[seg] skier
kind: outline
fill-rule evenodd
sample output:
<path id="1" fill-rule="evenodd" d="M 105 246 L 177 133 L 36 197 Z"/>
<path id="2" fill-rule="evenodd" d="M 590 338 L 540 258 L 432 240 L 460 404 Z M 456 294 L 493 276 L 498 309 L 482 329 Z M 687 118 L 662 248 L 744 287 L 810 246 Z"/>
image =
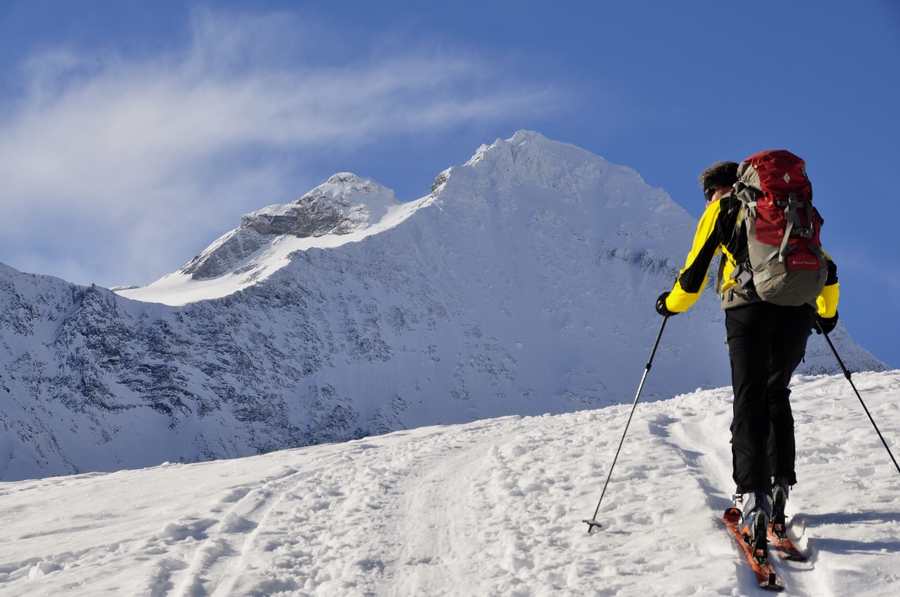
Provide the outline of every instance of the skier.
<path id="1" fill-rule="evenodd" d="M 738 178 L 738 163 L 728 161 L 714 164 L 701 173 L 700 180 L 707 206 L 698 226 L 692 248 L 672 290 L 659 296 L 655 308 L 662 316 L 671 316 L 686 310 L 696 301 L 706 284 L 709 266 L 715 255 L 722 251 L 717 288 L 722 296 L 734 394 L 732 431 L 733 478 L 737 486 L 735 499 L 744 503 L 741 532 L 750 544 L 761 549 L 765 559 L 767 526 L 771 522 L 784 528 L 784 510 L 790 487 L 796 483 L 794 425 L 789 398 L 788 382 L 805 353 L 807 340 L 816 322 L 827 335 L 837 324 L 838 283 L 835 264 L 827 257 L 828 273 L 825 287 L 814 305 L 782 306 L 761 300 L 750 284 L 734 292 L 739 282 L 733 275 L 739 273 L 738 265 L 746 260 L 748 240 L 740 222 L 741 202 L 731 193 Z"/>

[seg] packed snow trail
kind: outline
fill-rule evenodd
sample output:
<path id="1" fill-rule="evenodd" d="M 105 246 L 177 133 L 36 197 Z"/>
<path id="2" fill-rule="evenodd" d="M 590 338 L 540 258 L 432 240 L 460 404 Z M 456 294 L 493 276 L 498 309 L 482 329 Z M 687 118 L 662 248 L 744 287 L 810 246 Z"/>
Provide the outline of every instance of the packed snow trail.
<path id="1" fill-rule="evenodd" d="M 582 520 L 592 512 L 631 405 L 555 416 L 495 419 L 457 426 L 423 428 L 341 444 L 324 445 L 243 459 L 0 484 L 0 509 L 4 530 L 0 544 L 0 595 L 295 596 L 427 595 L 452 596 L 760 595 L 753 577 L 720 520 L 731 493 L 729 437 L 730 390 L 718 388 L 639 405 L 597 519 L 605 526 L 589 535 Z M 845 379 L 834 377 L 795 378 L 793 400 L 798 442 L 798 483 L 788 504 L 790 534 L 810 558 L 806 563 L 774 561 L 790 595 L 900 594 L 900 479 Z M 887 441 L 900 452 L 900 371 L 853 376 Z"/>

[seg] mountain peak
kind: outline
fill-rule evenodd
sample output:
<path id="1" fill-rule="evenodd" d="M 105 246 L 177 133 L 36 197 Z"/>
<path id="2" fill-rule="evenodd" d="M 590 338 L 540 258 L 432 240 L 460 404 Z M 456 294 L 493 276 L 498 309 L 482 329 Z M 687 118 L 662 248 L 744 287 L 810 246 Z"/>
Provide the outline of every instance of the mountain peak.
<path id="1" fill-rule="evenodd" d="M 393 191 L 369 179 L 347 172 L 342 172 L 333 175 L 324 183 L 309 192 L 288 206 L 298 206 L 306 204 L 318 204 L 331 207 L 341 212 L 343 218 L 357 228 L 379 221 L 389 208 L 398 204 Z M 338 225 L 332 232 L 340 234 L 349 232 L 346 226 Z"/>
<path id="2" fill-rule="evenodd" d="M 493 144 L 483 144 L 478 148 L 473 156 L 465 165 L 473 165 L 484 160 L 492 152 L 501 151 L 505 148 L 518 147 L 530 142 L 533 145 L 540 145 L 553 142 L 537 132 L 525 130 L 519 130 L 509 139 L 505 139 L 497 138 Z"/>
<path id="3" fill-rule="evenodd" d="M 492 162 L 504 155 L 514 159 L 540 155 L 558 154 L 562 148 L 570 148 L 589 155 L 593 158 L 598 157 L 572 145 L 551 140 L 536 132 L 525 130 L 519 130 L 509 139 L 498 138 L 490 145 L 484 144 L 480 146 L 473 156 L 465 165 L 470 166 L 483 162 Z"/>
<path id="4" fill-rule="evenodd" d="M 336 174 L 292 203 L 269 206 L 242 216 L 239 227 L 223 235 L 179 270 L 143 287 L 117 290 L 122 296 L 136 300 L 176 305 L 223 297 L 264 280 L 290 262 L 292 253 L 317 248 L 333 248 L 362 239 L 394 226 L 407 217 L 431 197 L 403 205 L 396 199 L 393 191 L 369 179 L 347 172 Z"/>
<path id="5" fill-rule="evenodd" d="M 240 263 L 280 236 L 289 236 L 300 238 L 321 237 L 327 235 L 344 235 L 362 230 L 381 219 L 391 206 L 399 204 L 392 191 L 372 181 L 347 172 L 336 174 L 292 203 L 284 205 L 272 205 L 242 216 L 240 226 L 222 237 L 183 267 L 180 272 L 197 281 L 219 277 L 234 269 Z"/>
<path id="6" fill-rule="evenodd" d="M 531 183 L 552 188 L 571 194 L 595 185 L 640 187 L 655 197 L 659 195 L 648 188 L 639 174 L 630 168 L 613 164 L 601 157 L 577 146 L 549 139 L 534 131 L 520 130 L 509 139 L 497 139 L 493 144 L 481 146 L 463 168 L 472 168 L 482 177 L 486 177 L 490 183 L 502 186 L 527 184 Z"/>

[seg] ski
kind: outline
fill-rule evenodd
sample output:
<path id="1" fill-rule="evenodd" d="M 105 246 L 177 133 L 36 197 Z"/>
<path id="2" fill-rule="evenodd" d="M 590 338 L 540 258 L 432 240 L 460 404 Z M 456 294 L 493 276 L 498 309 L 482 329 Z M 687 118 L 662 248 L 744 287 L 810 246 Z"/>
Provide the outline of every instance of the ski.
<path id="1" fill-rule="evenodd" d="M 807 560 L 806 556 L 801 552 L 787 535 L 783 525 L 779 525 L 771 524 L 768 529 L 768 538 L 777 552 L 781 559 L 802 562 Z"/>
<path id="2" fill-rule="evenodd" d="M 730 532 L 742 549 L 756 577 L 757 582 L 760 588 L 773 591 L 780 591 L 784 590 L 785 586 L 774 570 L 771 564 L 768 560 L 763 563 L 758 562 L 754 557 L 753 548 L 745 542 L 740 532 L 739 528 L 742 517 L 740 510 L 734 508 L 730 508 L 723 514 L 723 521 Z"/>

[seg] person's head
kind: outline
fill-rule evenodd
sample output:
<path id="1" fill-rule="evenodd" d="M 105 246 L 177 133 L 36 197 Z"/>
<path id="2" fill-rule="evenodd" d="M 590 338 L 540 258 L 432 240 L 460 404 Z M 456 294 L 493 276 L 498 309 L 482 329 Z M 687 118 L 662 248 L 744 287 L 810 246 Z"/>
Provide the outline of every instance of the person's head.
<path id="1" fill-rule="evenodd" d="M 723 195 L 731 190 L 732 186 L 737 180 L 737 176 L 738 164 L 731 161 L 722 161 L 714 164 L 701 173 L 699 181 L 708 205 L 720 199 Z"/>

